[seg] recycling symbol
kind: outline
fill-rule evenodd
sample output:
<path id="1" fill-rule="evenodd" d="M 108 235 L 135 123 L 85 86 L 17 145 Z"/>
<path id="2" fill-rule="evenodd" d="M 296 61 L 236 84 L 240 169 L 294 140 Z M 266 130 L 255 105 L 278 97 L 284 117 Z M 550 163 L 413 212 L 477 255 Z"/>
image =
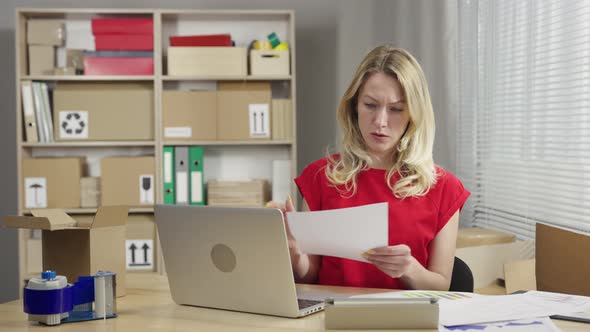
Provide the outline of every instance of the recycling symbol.
<path id="1" fill-rule="evenodd" d="M 88 136 L 87 124 L 88 116 L 87 112 L 83 111 L 77 112 L 60 112 L 60 133 L 62 138 L 87 138 Z"/>

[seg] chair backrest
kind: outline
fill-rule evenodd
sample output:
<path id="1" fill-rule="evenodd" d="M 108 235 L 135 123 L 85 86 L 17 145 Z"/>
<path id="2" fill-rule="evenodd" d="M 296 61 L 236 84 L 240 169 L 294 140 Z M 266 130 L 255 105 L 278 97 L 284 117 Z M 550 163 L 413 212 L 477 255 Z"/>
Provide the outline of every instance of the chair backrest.
<path id="1" fill-rule="evenodd" d="M 464 261 L 457 257 L 455 257 L 450 286 L 449 291 L 468 292 L 474 292 L 474 281 L 472 272 L 469 267 Z"/>

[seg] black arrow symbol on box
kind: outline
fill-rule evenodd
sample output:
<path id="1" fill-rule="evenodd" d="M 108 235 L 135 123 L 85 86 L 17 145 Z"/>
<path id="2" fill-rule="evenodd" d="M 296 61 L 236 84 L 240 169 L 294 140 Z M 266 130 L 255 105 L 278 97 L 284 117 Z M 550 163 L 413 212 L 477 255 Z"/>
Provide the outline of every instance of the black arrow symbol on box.
<path id="1" fill-rule="evenodd" d="M 148 263 L 148 257 L 147 252 L 149 248 L 148 244 L 147 243 L 144 243 L 143 247 L 142 245 L 142 249 L 144 250 L 144 262 L 147 263 Z"/>
<path id="2" fill-rule="evenodd" d="M 135 251 L 137 248 L 133 242 L 132 245 L 128 248 L 131 250 L 132 264 L 136 263 L 135 262 Z"/>

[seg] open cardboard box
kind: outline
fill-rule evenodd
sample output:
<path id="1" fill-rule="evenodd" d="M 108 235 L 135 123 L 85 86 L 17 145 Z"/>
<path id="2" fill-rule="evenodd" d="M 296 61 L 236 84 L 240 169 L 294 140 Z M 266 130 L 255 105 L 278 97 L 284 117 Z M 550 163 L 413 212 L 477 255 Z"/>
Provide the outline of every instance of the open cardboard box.
<path id="1" fill-rule="evenodd" d="M 58 275 L 64 275 L 70 283 L 76 282 L 79 276 L 94 275 L 98 270 L 116 272 L 116 296 L 124 296 L 126 292 L 126 263 L 125 248 L 126 224 L 128 213 L 128 206 L 104 206 L 99 207 L 96 214 L 91 222 L 78 222 L 68 215 L 62 209 L 47 209 L 31 210 L 32 216 L 5 216 L 5 226 L 10 228 L 33 229 L 42 229 L 42 254 L 43 270 L 51 269 L 56 271 Z"/>

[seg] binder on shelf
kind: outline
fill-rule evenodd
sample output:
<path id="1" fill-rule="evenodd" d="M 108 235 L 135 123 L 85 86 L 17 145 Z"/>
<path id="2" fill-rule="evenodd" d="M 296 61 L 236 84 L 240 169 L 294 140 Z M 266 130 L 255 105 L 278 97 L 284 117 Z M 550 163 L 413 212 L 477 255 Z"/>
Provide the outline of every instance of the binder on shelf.
<path id="1" fill-rule="evenodd" d="M 48 142 L 45 119 L 43 109 L 43 105 L 40 87 L 39 88 L 39 83 L 33 81 L 32 86 L 33 97 L 35 112 L 35 116 L 37 121 L 37 125 L 39 141 L 43 143 Z"/>
<path id="2" fill-rule="evenodd" d="M 277 202 L 284 203 L 287 199 L 291 192 L 292 175 L 291 172 L 291 160 L 272 160 L 272 200 Z"/>
<path id="3" fill-rule="evenodd" d="M 188 163 L 188 147 L 174 147 L 175 169 L 175 196 L 176 204 L 181 205 L 185 205 L 189 204 L 189 178 L 188 170 L 189 172 Z"/>
<path id="4" fill-rule="evenodd" d="M 40 85 L 42 100 L 44 115 L 46 121 L 47 131 L 47 136 L 48 142 L 54 142 L 54 131 L 52 117 L 51 106 L 49 96 L 48 86 L 47 83 L 39 83 Z"/>
<path id="5" fill-rule="evenodd" d="M 23 114 L 23 118 L 25 129 L 25 141 L 30 142 L 38 142 L 37 126 L 37 122 L 35 116 L 35 109 L 33 97 L 33 90 L 31 81 L 21 81 L 21 91 Z"/>
<path id="6" fill-rule="evenodd" d="M 175 204 L 176 199 L 175 195 L 175 177 L 174 166 L 175 168 L 174 147 L 172 146 L 164 146 L 163 151 L 163 162 L 164 190 L 164 204 Z"/>
<path id="7" fill-rule="evenodd" d="M 190 174 L 190 205 L 204 205 L 205 202 L 204 197 L 204 184 L 203 161 L 203 147 L 197 146 L 192 146 L 189 148 Z"/>

